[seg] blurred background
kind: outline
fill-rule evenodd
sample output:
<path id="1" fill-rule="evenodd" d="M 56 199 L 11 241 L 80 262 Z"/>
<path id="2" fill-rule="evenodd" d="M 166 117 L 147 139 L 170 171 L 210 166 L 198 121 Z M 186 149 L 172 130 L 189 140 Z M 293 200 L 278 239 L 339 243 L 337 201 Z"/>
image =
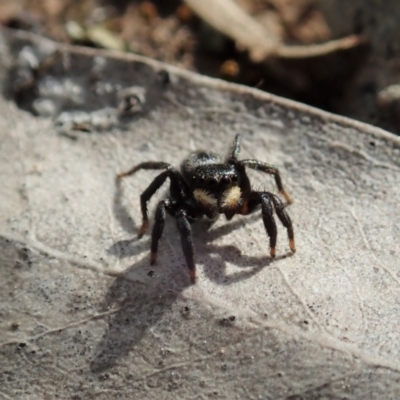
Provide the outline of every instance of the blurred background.
<path id="1" fill-rule="evenodd" d="M 149 57 L 203 74 L 254 87 L 369 123 L 400 135 L 400 23 L 400 2 L 396 0 L 354 0 L 345 2 L 340 0 L 143 0 L 0 0 L 0 24 L 11 28 L 27 30 L 66 43 L 131 52 Z"/>

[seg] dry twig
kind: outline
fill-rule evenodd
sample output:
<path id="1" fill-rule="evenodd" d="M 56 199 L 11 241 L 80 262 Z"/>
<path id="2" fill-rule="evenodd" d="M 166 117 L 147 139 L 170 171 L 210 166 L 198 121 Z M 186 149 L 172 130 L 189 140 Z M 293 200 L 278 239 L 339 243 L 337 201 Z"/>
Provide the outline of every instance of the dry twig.
<path id="1" fill-rule="evenodd" d="M 215 29 L 235 41 L 240 48 L 244 48 L 248 50 L 253 61 L 263 61 L 269 57 L 294 58 L 303 58 L 320 56 L 340 50 L 351 48 L 359 45 L 366 40 L 362 37 L 357 35 L 353 35 L 319 44 L 296 46 L 286 46 L 272 31 L 261 25 L 236 4 L 233 0 L 185 0 L 186 4 L 205 21 Z"/>

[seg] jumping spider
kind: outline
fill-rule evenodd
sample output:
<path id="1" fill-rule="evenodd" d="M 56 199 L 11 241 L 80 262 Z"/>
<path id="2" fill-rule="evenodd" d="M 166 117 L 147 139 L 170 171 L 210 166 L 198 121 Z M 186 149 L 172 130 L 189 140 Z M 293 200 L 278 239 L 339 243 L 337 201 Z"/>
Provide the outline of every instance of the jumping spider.
<path id="1" fill-rule="evenodd" d="M 190 224 L 196 219 L 205 215 L 210 219 L 215 219 L 223 213 L 228 221 L 236 214 L 247 215 L 256 211 L 261 207 L 264 226 L 270 240 L 270 255 L 274 258 L 277 238 L 277 228 L 273 215 L 274 209 L 282 224 L 287 228 L 290 250 L 295 253 L 294 233 L 291 220 L 285 209 L 285 206 L 278 196 L 272 193 L 263 191 L 253 191 L 248 177 L 245 170 L 246 167 L 273 175 L 278 189 L 288 204 L 292 202 L 283 187 L 279 171 L 275 166 L 253 159 L 241 160 L 237 159 L 240 149 L 241 135 L 236 135 L 233 145 L 224 163 L 219 156 L 211 152 L 200 151 L 190 154 L 188 158 L 181 163 L 181 173 L 170 164 L 163 162 L 144 162 L 137 165 L 128 171 L 117 175 L 117 180 L 133 174 L 139 170 L 166 170 L 157 176 L 140 197 L 142 217 L 142 224 L 138 234 L 139 238 L 143 236 L 149 225 L 147 203 L 168 177 L 170 181 L 170 196 L 159 202 L 156 210 L 151 242 L 151 265 L 155 264 L 157 256 L 158 244 L 163 232 L 166 212 L 176 218 L 183 251 L 189 271 L 191 282 L 195 283 L 196 277 L 192 236 Z"/>

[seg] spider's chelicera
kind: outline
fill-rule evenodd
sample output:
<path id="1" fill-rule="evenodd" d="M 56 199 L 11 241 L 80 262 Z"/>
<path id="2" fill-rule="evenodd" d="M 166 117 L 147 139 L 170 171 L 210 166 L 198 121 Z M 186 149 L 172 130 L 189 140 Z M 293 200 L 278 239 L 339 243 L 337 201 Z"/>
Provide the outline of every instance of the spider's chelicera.
<path id="1" fill-rule="evenodd" d="M 188 158 L 182 162 L 180 172 L 170 164 L 163 162 L 144 162 L 137 165 L 128 171 L 117 175 L 117 180 L 130 175 L 142 169 L 149 170 L 163 170 L 140 196 L 142 219 L 142 224 L 138 234 L 139 238 L 143 236 L 149 225 L 147 203 L 168 177 L 170 182 L 170 190 L 169 197 L 159 202 L 156 210 L 151 242 L 151 265 L 156 262 L 159 241 L 163 232 L 165 220 L 167 213 L 175 218 L 180 236 L 183 251 L 190 274 L 191 282 L 195 282 L 196 276 L 192 235 L 190 224 L 197 218 L 205 216 L 211 219 L 215 219 L 222 213 L 229 221 L 235 214 L 248 215 L 261 208 L 264 226 L 270 241 L 270 255 L 274 258 L 277 238 L 277 229 L 273 214 L 274 210 L 282 223 L 287 228 L 290 250 L 295 253 L 294 233 L 291 220 L 285 209 L 285 206 L 278 196 L 272 193 L 264 191 L 253 191 L 245 169 L 249 168 L 273 175 L 278 189 L 288 204 L 292 201 L 283 187 L 279 171 L 275 166 L 254 159 L 238 160 L 241 138 L 238 134 L 228 155 L 224 162 L 218 155 L 211 152 L 200 151 L 190 154 Z"/>

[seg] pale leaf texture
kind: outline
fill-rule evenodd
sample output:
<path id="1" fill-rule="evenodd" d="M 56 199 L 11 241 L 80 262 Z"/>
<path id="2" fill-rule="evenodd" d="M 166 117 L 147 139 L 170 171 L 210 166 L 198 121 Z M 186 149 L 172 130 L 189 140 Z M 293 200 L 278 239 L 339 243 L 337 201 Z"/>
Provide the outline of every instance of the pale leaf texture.
<path id="1" fill-rule="evenodd" d="M 0 97 L 0 260 L 0 395 L 7 399 L 111 399 L 204 399 L 208 398 L 333 399 L 400 398 L 400 243 L 400 141 L 387 132 L 250 89 L 195 75 L 136 56 L 105 53 L 95 50 L 61 47 L 62 56 L 39 77 L 32 107 L 40 117 L 19 108 L 11 97 L 16 72 L 31 53 L 43 59 L 58 47 L 45 39 L 2 31 L 0 38 L 0 78 L 4 96 Z M 259 159 L 277 165 L 294 203 L 287 209 L 294 222 L 297 252 L 290 257 L 286 231 L 280 224 L 276 259 L 272 261 L 260 213 L 227 221 L 222 217 L 212 226 L 201 220 L 193 225 L 198 281 L 191 287 L 174 220 L 168 218 L 156 266 L 149 266 L 149 235 L 137 240 L 140 223 L 139 196 L 158 172 L 142 171 L 116 185 L 115 175 L 144 160 L 164 160 L 177 166 L 193 150 L 204 149 L 226 154 L 236 133 L 243 134 L 242 157 Z M 253 187 L 277 192 L 272 177 L 252 172 Z M 138 102 L 129 115 L 121 115 L 121 97 L 131 92 Z M 167 184 L 149 204 L 152 217 L 158 199 L 166 195 Z"/>

